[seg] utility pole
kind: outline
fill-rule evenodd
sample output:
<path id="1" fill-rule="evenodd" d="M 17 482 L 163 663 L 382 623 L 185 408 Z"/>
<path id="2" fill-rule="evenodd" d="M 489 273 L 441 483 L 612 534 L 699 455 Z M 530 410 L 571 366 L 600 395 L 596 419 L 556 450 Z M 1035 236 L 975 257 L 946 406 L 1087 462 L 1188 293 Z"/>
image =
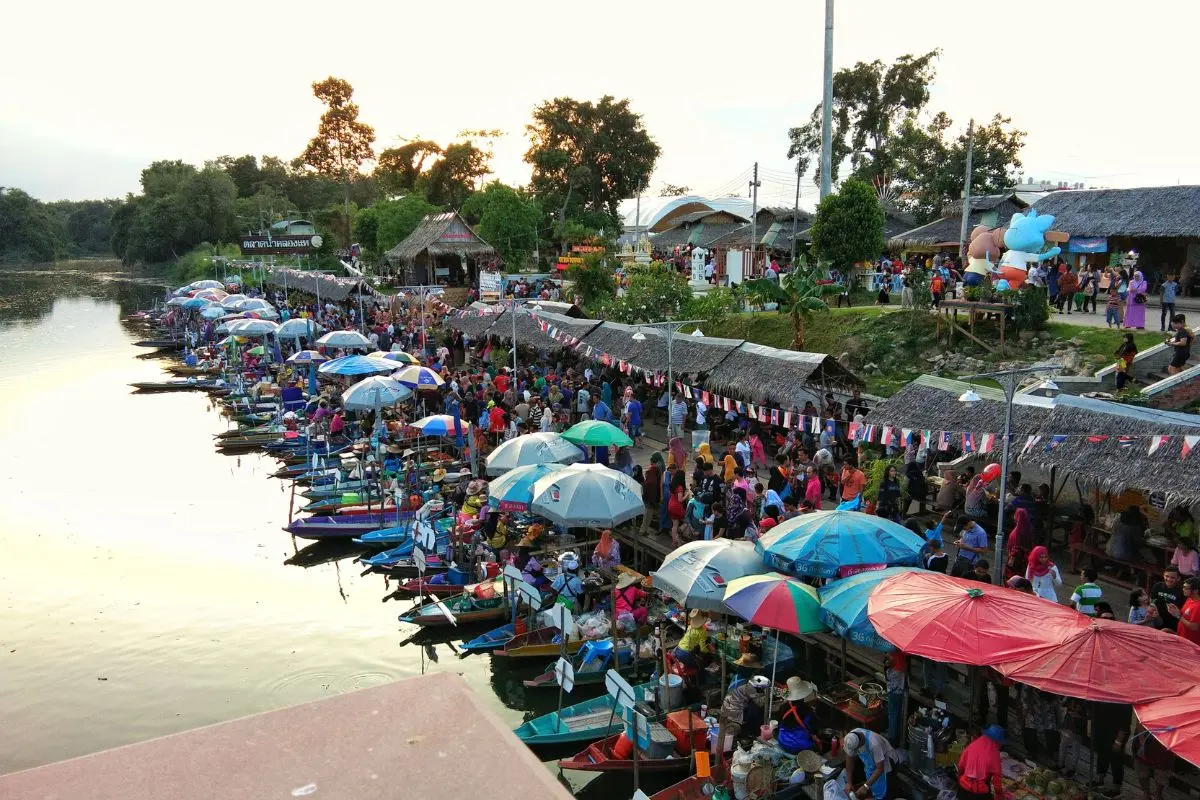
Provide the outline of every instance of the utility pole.
<path id="1" fill-rule="evenodd" d="M 758 162 L 754 162 L 753 177 L 749 184 L 752 201 L 751 234 L 750 241 L 750 251 L 749 272 L 753 273 L 754 260 L 757 238 L 756 217 L 757 219 L 757 189 L 762 185 L 758 178 Z"/>
<path id="2" fill-rule="evenodd" d="M 968 139 L 968 146 L 966 158 L 965 179 L 963 194 L 962 215 L 960 227 L 959 250 L 959 256 L 965 263 L 970 209 L 973 155 L 973 118 L 969 124 L 967 135 Z"/>
<path id="3" fill-rule="evenodd" d="M 797 243 L 796 239 L 798 227 L 798 203 L 800 195 L 801 165 L 801 160 L 798 155 L 796 171 L 797 172 L 795 198 L 793 213 L 793 219 L 790 263 L 794 271 L 796 264 L 796 257 Z"/>
<path id="4" fill-rule="evenodd" d="M 833 62 L 834 0 L 826 0 L 825 5 L 824 77 L 823 82 L 822 121 L 821 180 L 820 199 L 823 199 L 831 193 L 832 147 Z"/>

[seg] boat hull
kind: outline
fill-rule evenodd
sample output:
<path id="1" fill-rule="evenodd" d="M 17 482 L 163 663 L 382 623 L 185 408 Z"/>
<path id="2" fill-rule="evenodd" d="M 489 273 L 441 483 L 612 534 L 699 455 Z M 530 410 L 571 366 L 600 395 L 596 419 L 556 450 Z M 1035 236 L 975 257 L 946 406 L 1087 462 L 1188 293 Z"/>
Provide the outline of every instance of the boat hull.
<path id="1" fill-rule="evenodd" d="M 613 714 L 615 702 L 610 695 L 603 695 L 563 709 L 562 713 L 553 712 L 526 722 L 514 729 L 515 735 L 529 746 L 592 741 L 620 733 L 623 727 L 620 716 Z M 654 683 L 650 682 L 633 688 L 641 695 Z"/>
<path id="2" fill-rule="evenodd" d="M 613 748 L 622 734 L 617 734 L 591 745 L 571 758 L 559 760 L 557 765 L 562 769 L 593 772 L 633 772 L 633 759 L 619 759 L 612 756 Z M 674 758 L 660 759 L 638 757 L 638 769 L 643 772 L 664 772 L 686 770 L 690 765 L 690 759 L 676 754 Z"/>

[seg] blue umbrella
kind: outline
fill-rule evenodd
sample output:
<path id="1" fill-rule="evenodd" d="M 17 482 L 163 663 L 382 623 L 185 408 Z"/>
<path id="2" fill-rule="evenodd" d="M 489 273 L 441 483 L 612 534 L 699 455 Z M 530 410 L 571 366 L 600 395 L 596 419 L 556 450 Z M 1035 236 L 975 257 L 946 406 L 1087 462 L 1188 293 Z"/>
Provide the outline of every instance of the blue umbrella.
<path id="1" fill-rule="evenodd" d="M 318 371 L 322 374 L 327 374 L 349 376 L 378 374 L 392 371 L 396 365 L 392 362 L 369 356 L 351 355 L 329 361 L 319 366 Z"/>
<path id="2" fill-rule="evenodd" d="M 316 364 L 327 363 L 331 359 L 317 351 L 311 350 L 303 350 L 294 354 L 287 359 L 287 363 Z"/>
<path id="3" fill-rule="evenodd" d="M 193 297 L 186 300 L 181 304 L 183 308 L 195 309 L 204 308 L 210 305 L 213 305 L 212 301 L 206 299 Z"/>
<path id="4" fill-rule="evenodd" d="M 894 646 L 878 635 L 868 616 L 868 598 L 876 586 L 885 579 L 904 572 L 918 571 L 917 567 L 893 567 L 888 569 L 868 571 L 834 581 L 819 591 L 820 601 L 819 615 L 822 621 L 837 634 L 851 642 L 885 652 L 895 650 Z"/>
<path id="5" fill-rule="evenodd" d="M 537 480 L 563 469 L 566 465 L 555 463 L 519 467 L 490 482 L 488 488 L 488 505 L 506 511 L 526 511 L 530 508 L 533 498 L 533 487 Z"/>
<path id="6" fill-rule="evenodd" d="M 773 528 L 755 544 L 766 565 L 795 576 L 836 577 L 840 568 L 870 565 L 917 565 L 924 540 L 907 528 L 884 518 L 859 512 L 832 510 L 812 513 L 793 518 Z"/>
<path id="7" fill-rule="evenodd" d="M 354 411 L 376 411 L 385 407 L 390 407 L 411 397 L 412 390 L 388 378 L 376 376 L 365 379 L 346 390 L 341 398 L 346 409 Z"/>
<path id="8" fill-rule="evenodd" d="M 410 365 L 399 370 L 393 375 L 394 379 L 412 388 L 435 389 L 443 385 L 444 381 L 439 374 L 426 367 L 414 365 Z M 396 362 L 389 362 L 394 367 Z"/>
<path id="9" fill-rule="evenodd" d="M 470 426 L 454 416 L 443 414 L 427 416 L 411 424 L 413 428 L 420 430 L 424 436 L 441 436 L 446 437 L 453 436 L 457 437 L 462 435 Z M 399 381 L 402 385 L 406 385 L 403 381 Z"/>

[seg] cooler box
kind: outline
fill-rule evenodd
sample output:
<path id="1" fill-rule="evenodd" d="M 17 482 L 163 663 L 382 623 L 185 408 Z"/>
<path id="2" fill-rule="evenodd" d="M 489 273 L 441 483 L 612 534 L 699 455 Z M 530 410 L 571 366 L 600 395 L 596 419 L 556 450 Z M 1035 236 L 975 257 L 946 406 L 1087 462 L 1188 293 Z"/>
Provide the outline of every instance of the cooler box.
<path id="1" fill-rule="evenodd" d="M 685 709 L 667 714 L 665 726 L 674 736 L 680 753 L 688 753 L 694 750 L 705 750 L 707 746 L 707 737 L 708 729 L 703 719 L 695 713 Z M 691 729 L 689 745 L 689 718 Z"/>
<path id="2" fill-rule="evenodd" d="M 649 740 L 642 749 L 648 758 L 655 759 L 664 759 L 675 755 L 677 742 L 675 736 L 660 723 L 650 723 Z"/>

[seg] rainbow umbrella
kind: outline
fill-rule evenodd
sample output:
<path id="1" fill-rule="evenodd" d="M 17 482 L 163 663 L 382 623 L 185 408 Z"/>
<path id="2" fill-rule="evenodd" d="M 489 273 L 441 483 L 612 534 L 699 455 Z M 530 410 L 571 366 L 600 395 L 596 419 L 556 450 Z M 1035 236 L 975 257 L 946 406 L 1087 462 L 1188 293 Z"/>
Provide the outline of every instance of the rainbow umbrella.
<path id="1" fill-rule="evenodd" d="M 413 389 L 435 389 L 443 385 L 444 381 L 439 374 L 426 367 L 411 365 L 403 368 L 392 374 L 392 378 Z"/>
<path id="2" fill-rule="evenodd" d="M 792 578 L 778 574 L 750 575 L 730 581 L 726 589 L 723 602 L 733 613 L 751 623 L 776 630 L 776 653 L 778 649 L 779 631 L 785 631 L 797 635 L 825 631 L 826 627 L 820 618 L 820 599 L 815 589 Z M 772 682 L 773 686 L 777 661 L 773 659 Z"/>
<path id="3" fill-rule="evenodd" d="M 420 361 L 413 355 L 403 351 L 390 351 L 380 355 L 379 357 L 388 360 L 410 365 L 420 365 Z"/>

